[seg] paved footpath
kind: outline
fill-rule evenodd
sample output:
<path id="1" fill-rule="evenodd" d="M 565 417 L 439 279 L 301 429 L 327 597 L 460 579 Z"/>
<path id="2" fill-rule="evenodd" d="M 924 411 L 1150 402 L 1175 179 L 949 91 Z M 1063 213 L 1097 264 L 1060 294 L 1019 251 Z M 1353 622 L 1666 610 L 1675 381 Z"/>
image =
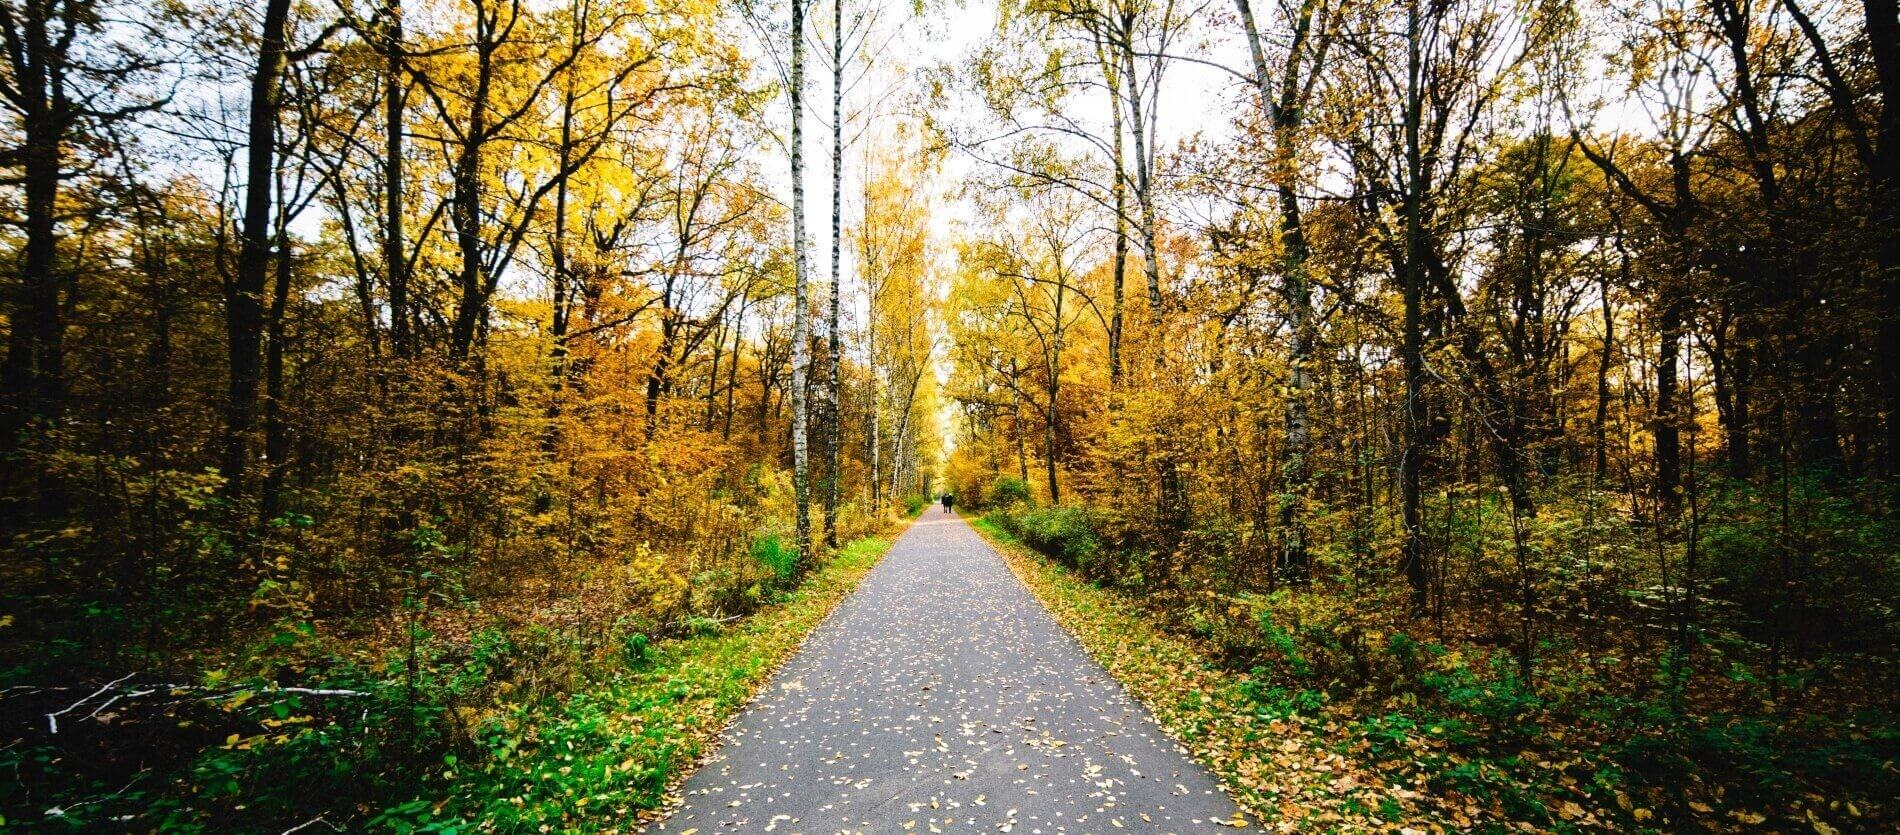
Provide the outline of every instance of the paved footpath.
<path id="1" fill-rule="evenodd" d="M 1152 717 L 1070 638 L 987 544 L 963 520 L 933 507 L 903 535 L 857 590 L 828 618 L 729 729 L 717 756 L 684 784 L 684 805 L 649 833 L 898 833 L 959 832 L 1065 833 L 1229 831 L 1213 820 L 1231 820 L 1238 810 L 1211 775 L 1162 734 Z"/>

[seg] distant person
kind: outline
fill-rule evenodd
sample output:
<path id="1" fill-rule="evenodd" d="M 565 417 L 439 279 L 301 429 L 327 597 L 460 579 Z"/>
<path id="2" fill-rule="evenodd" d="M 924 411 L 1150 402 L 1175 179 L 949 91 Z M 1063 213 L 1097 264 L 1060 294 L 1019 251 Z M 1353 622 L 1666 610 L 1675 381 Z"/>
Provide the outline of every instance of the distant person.
<path id="1" fill-rule="evenodd" d="M 954 504 L 954 499 L 953 495 L 949 493 L 944 493 L 941 498 L 941 503 L 945 512 L 950 512 Z"/>

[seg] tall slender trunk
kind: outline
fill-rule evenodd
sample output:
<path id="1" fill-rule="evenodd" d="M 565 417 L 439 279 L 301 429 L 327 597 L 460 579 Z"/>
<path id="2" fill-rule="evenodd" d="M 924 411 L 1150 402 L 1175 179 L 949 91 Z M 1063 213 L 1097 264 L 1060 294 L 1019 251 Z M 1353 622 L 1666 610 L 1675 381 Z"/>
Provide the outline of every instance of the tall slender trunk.
<path id="1" fill-rule="evenodd" d="M 894 435 L 890 494 L 893 498 L 901 496 L 901 472 L 905 461 L 904 454 L 906 442 L 910 434 L 909 418 L 921 378 L 924 370 L 920 367 L 912 376 Z"/>
<path id="2" fill-rule="evenodd" d="M 733 335 L 731 327 L 727 323 L 723 310 L 719 317 L 719 325 L 712 338 L 712 354 L 704 398 L 705 402 L 701 424 L 702 431 L 711 432 L 714 426 L 720 387 L 719 377 L 725 355 L 726 340 L 729 335 Z"/>
<path id="3" fill-rule="evenodd" d="M 383 238 L 386 288 L 389 307 L 391 348 L 399 359 L 409 357 L 413 348 L 408 297 L 409 273 L 404 246 L 404 117 L 406 90 L 402 77 L 404 60 L 402 9 L 399 0 L 389 0 L 386 10 L 384 117 L 385 142 L 384 177 L 385 226 Z"/>
<path id="4" fill-rule="evenodd" d="M 1868 50 L 1875 67 L 1881 94 L 1881 109 L 1877 130 L 1878 141 L 1873 174 L 1874 214 L 1880 242 L 1878 249 L 1880 317 L 1879 338 L 1882 356 L 1900 356 L 1900 3 L 1895 0 L 1863 0 Z M 1881 362 L 1882 399 L 1886 410 L 1884 468 L 1888 475 L 1900 474 L 1900 362 Z"/>
<path id="5" fill-rule="evenodd" d="M 1110 369 L 1110 390 L 1120 387 L 1123 370 L 1122 354 L 1126 263 L 1129 249 L 1129 237 L 1127 219 L 1127 183 L 1124 136 L 1125 132 L 1120 76 L 1116 62 L 1108 56 L 1098 34 L 1097 42 L 1098 60 L 1102 67 L 1110 102 L 1112 141 L 1112 175 L 1111 192 L 1114 205 L 1114 240 L 1112 262 L 1112 287 L 1111 312 L 1107 337 L 1107 350 Z M 1111 408 L 1116 404 L 1111 398 Z"/>
<path id="6" fill-rule="evenodd" d="M 841 338 L 839 325 L 841 290 L 841 198 L 843 154 L 842 131 L 842 95 L 844 79 L 844 33 L 842 29 L 842 7 L 845 0 L 833 0 L 832 158 L 831 209 L 831 279 L 827 331 L 828 335 L 827 412 L 827 479 L 824 503 L 824 539 L 827 547 L 834 548 L 838 546 L 837 517 L 840 485 L 841 411 Z"/>
<path id="7" fill-rule="evenodd" d="M 551 389 L 547 409 L 548 424 L 543 437 L 543 451 L 550 456 L 554 454 L 560 442 L 560 420 L 569 372 L 569 351 L 568 338 L 572 307 L 576 296 L 574 268 L 567 247 L 567 213 L 569 194 L 569 178 L 563 174 L 556 184 L 553 229 L 549 245 L 552 268 L 552 302 L 550 320 L 550 353 Z M 576 99 L 572 74 L 564 78 L 557 156 L 558 171 L 568 171 L 573 151 L 573 122 Z"/>
<path id="8" fill-rule="evenodd" d="M 284 413 L 286 316 L 291 282 L 293 277 L 292 245 L 284 220 L 280 217 L 276 234 L 275 282 L 266 321 L 264 380 L 264 437 L 263 474 L 259 496 L 259 522 L 267 524 L 284 511 L 283 488 L 287 471 L 291 437 Z"/>
<path id="9" fill-rule="evenodd" d="M 1421 467 L 1425 450 L 1426 416 L 1423 394 L 1424 373 L 1422 351 L 1421 314 L 1423 274 L 1422 185 L 1423 175 L 1419 133 L 1422 116 L 1420 0 L 1409 0 L 1407 16 L 1407 73 L 1404 127 L 1406 187 L 1404 197 L 1403 333 L 1401 351 L 1405 386 L 1404 447 L 1400 460 L 1401 522 L 1404 534 L 1400 567 L 1409 584 L 1414 608 L 1423 612 L 1428 606 L 1429 581 L 1420 512 Z"/>
<path id="10" fill-rule="evenodd" d="M 1729 423 L 1726 428 L 1727 464 L 1731 475 L 1739 479 L 1746 479 L 1752 476 L 1752 401 L 1754 357 L 1765 334 L 1761 329 L 1745 321 L 1737 326 L 1740 334 L 1729 368 L 1731 405 Z"/>
<path id="11" fill-rule="evenodd" d="M 57 271 L 58 226 L 56 217 L 64 144 L 75 115 L 66 87 L 70 37 L 62 38 L 49 29 L 50 19 L 64 18 L 69 27 L 74 26 L 72 10 L 43 0 L 0 7 L 0 22 L 12 47 L 6 54 L 13 89 L 8 92 L 9 103 L 19 111 L 19 161 L 24 234 L 18 277 L 7 311 L 10 326 L 6 356 L 0 367 L 0 450 L 13 449 L 21 429 L 31 423 L 55 422 L 63 410 L 64 396 L 62 288 L 66 281 Z M 42 501 L 56 501 L 43 493 Z"/>
<path id="12" fill-rule="evenodd" d="M 25 206 L 25 239 L 22 255 L 20 279 L 9 315 L 11 325 L 8 350 L 3 373 L 5 395 L 14 400 L 7 425 L 0 427 L 6 433 L 5 445 L 10 447 L 18 430 L 28 421 L 56 421 L 63 399 L 63 344 L 64 327 L 61 306 L 61 279 L 56 270 L 57 230 L 55 217 L 62 149 L 62 132 L 45 124 L 51 118 L 42 113 L 40 118 L 26 120 L 22 164 L 22 187 Z"/>
<path id="13" fill-rule="evenodd" d="M 1138 226 L 1144 254 L 1144 273 L 1147 282 L 1150 320 L 1158 327 L 1164 312 L 1158 263 L 1156 221 L 1152 190 L 1152 165 L 1141 81 L 1136 73 L 1133 14 L 1131 10 L 1123 14 L 1117 47 L 1120 51 L 1130 116 L 1129 125 L 1135 145 L 1136 199 L 1139 211 Z"/>
<path id="14" fill-rule="evenodd" d="M 803 134 L 805 88 L 804 71 L 804 43 L 806 0 L 792 0 L 791 53 L 791 160 L 793 235 L 795 278 L 791 397 L 792 419 L 793 472 L 797 546 L 801 571 L 809 566 L 814 557 L 809 502 L 809 399 L 807 390 L 811 364 L 809 276 L 806 248 L 806 221 L 804 203 Z"/>
<path id="15" fill-rule="evenodd" d="M 1680 504 L 1681 492 L 1679 418 L 1677 414 L 1678 360 L 1682 335 L 1681 310 L 1679 304 L 1672 299 L 1664 302 L 1661 309 L 1656 374 L 1655 416 L 1653 428 L 1657 499 L 1661 510 L 1667 516 L 1673 516 Z"/>
<path id="16" fill-rule="evenodd" d="M 1601 297 L 1602 334 L 1599 360 L 1596 377 L 1596 401 L 1592 423 L 1594 452 L 1593 471 L 1596 481 L 1600 484 L 1607 474 L 1607 422 L 1610 397 L 1609 373 L 1612 363 L 1615 335 L 1615 313 L 1610 301 L 1608 281 L 1606 275 L 1599 283 Z"/>
<path id="17" fill-rule="evenodd" d="M 734 418 L 736 392 L 737 388 L 736 381 L 739 366 L 743 357 L 743 327 L 746 312 L 750 299 L 749 292 L 742 298 L 733 328 L 734 332 L 732 357 L 727 372 L 725 415 L 721 438 L 730 442 Z"/>
<path id="18" fill-rule="evenodd" d="M 453 172 L 452 215 L 459 265 L 456 275 L 459 295 L 450 337 L 450 358 L 459 362 L 469 357 L 488 312 L 488 283 L 482 259 L 482 171 L 486 140 L 489 132 L 487 106 L 493 80 L 494 26 L 485 8 L 476 7 L 476 80 L 463 141 Z"/>
<path id="19" fill-rule="evenodd" d="M 674 308 L 678 281 L 686 269 L 687 232 L 682 230 L 675 261 L 664 284 L 660 300 L 660 338 L 655 350 L 655 358 L 647 377 L 644 396 L 645 436 L 650 441 L 655 437 L 660 422 L 659 409 L 661 397 L 667 390 L 673 355 L 677 345 L 681 318 Z"/>
<path id="20" fill-rule="evenodd" d="M 1609 378 L 1615 346 L 1615 315 L 1611 294 L 1610 278 L 1607 272 L 1600 272 L 1598 283 L 1603 330 L 1596 383 L 1596 400 L 1593 424 L 1593 437 L 1594 453 L 1593 470 L 1596 482 L 1599 486 L 1607 475 L 1608 465 L 1607 423 L 1611 393 Z M 1619 279 L 1628 287 L 1631 260 L 1624 236 L 1620 214 L 1613 214 L 1617 227 L 1615 238 L 1619 259 Z"/>
<path id="21" fill-rule="evenodd" d="M 1279 199 L 1282 205 L 1281 233 L 1285 252 L 1283 266 L 1290 327 L 1289 368 L 1282 468 L 1282 503 L 1279 516 L 1282 539 L 1279 569 L 1290 582 L 1306 581 L 1310 572 L 1305 523 L 1305 498 L 1310 478 L 1310 428 L 1308 391 L 1311 386 L 1309 367 L 1311 359 L 1314 328 L 1310 285 L 1306 270 L 1306 246 L 1295 192 L 1290 186 L 1281 186 Z"/>
<path id="22" fill-rule="evenodd" d="M 880 475 L 881 433 L 881 417 L 878 357 L 876 351 L 877 313 L 877 293 L 869 291 L 867 279 L 866 349 L 867 368 L 865 400 L 868 429 L 867 451 L 869 464 L 871 498 L 870 509 L 875 514 L 881 514 L 883 509 L 883 498 Z"/>
<path id="23" fill-rule="evenodd" d="M 1149 127 L 1153 114 L 1144 102 L 1143 85 L 1136 72 L 1134 34 L 1135 10 L 1131 7 L 1120 15 L 1117 47 L 1120 53 L 1130 112 L 1129 127 L 1135 145 L 1136 201 L 1139 212 L 1137 224 L 1143 250 L 1143 264 L 1149 304 L 1148 339 L 1153 347 L 1150 361 L 1156 368 L 1166 364 L 1162 350 L 1165 340 L 1161 334 L 1165 315 L 1165 302 L 1161 287 L 1155 211 Z M 1158 514 L 1169 533 L 1177 533 L 1187 526 L 1189 512 L 1174 450 L 1163 448 L 1155 452 Z"/>
<path id="24" fill-rule="evenodd" d="M 257 418 L 260 375 L 259 363 L 264 321 L 264 295 L 268 278 L 272 234 L 271 217 L 276 129 L 281 101 L 281 81 L 287 60 L 286 31 L 290 0 L 268 0 L 260 33 L 258 66 L 251 80 L 245 202 L 235 274 L 226 294 L 226 318 L 229 360 L 223 464 L 227 495 L 242 497 L 250 447 L 249 437 Z"/>
<path id="25" fill-rule="evenodd" d="M 1051 505 L 1059 505 L 1061 501 L 1057 462 L 1057 446 L 1059 435 L 1060 376 L 1062 367 L 1063 331 L 1062 321 L 1066 291 L 1066 279 L 1059 279 L 1057 283 L 1054 310 L 1054 324 L 1049 366 L 1046 371 L 1045 454 L 1044 458 L 1046 479 Z"/>
<path id="26" fill-rule="evenodd" d="M 1274 138 L 1274 173 L 1282 250 L 1283 289 L 1289 314 L 1290 342 L 1279 523 L 1282 537 L 1278 572 L 1296 583 L 1309 575 L 1303 504 L 1309 476 L 1310 425 L 1307 398 L 1310 358 L 1313 335 L 1311 290 L 1305 265 L 1309 254 L 1296 187 L 1297 170 L 1295 148 L 1301 119 L 1300 86 L 1302 62 L 1311 27 L 1312 3 L 1302 5 L 1276 97 L 1250 0 L 1235 0 L 1247 36 L 1258 94 Z"/>
<path id="27" fill-rule="evenodd" d="M 1016 446 L 1019 469 L 1018 477 L 1024 484 L 1026 489 L 1029 482 L 1029 472 L 1027 462 L 1026 444 L 1021 420 L 1022 414 L 1022 405 L 1019 401 L 1013 411 L 1011 424 Z"/>
<path id="28" fill-rule="evenodd" d="M 880 459 L 882 442 L 881 433 L 882 424 L 876 384 L 876 372 L 874 367 L 870 376 L 870 386 L 867 392 L 867 415 L 869 422 L 869 440 L 868 447 L 871 488 L 871 507 L 874 512 L 882 512 L 884 499 L 880 477 L 881 467 Z"/>
<path id="29" fill-rule="evenodd" d="M 1027 489 L 1029 482 L 1029 474 L 1023 428 L 1024 399 L 1017 383 L 1021 378 L 1022 371 L 1013 355 L 1010 359 L 1009 377 L 1010 381 L 1009 390 L 1016 392 L 1011 411 L 1011 428 L 1017 451 L 1019 478 Z"/>

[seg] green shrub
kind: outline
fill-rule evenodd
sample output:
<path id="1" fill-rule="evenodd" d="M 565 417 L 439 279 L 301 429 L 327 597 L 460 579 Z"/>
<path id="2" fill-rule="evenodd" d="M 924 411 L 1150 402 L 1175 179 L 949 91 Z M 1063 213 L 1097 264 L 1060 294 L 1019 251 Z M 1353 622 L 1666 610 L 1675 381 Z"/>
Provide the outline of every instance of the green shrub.
<path id="1" fill-rule="evenodd" d="M 907 516 L 915 517 L 921 513 L 927 502 L 926 498 L 920 494 L 908 494 L 902 498 Z"/>
<path id="2" fill-rule="evenodd" d="M 1088 512 L 1082 508 L 1068 507 L 1031 508 L 1013 515 L 1013 532 L 1025 545 L 1074 567 L 1088 570 L 1092 560 L 1101 550 L 1102 542 L 1095 530 Z"/>
<path id="3" fill-rule="evenodd" d="M 1240 684 L 1240 692 L 1254 704 L 1254 711 L 1261 716 L 1270 719 L 1284 719 L 1300 715 L 1317 716 L 1329 702 L 1328 696 L 1322 692 L 1310 689 L 1290 690 L 1286 688 L 1264 684 L 1270 677 L 1266 669 L 1257 666 L 1251 672 L 1251 677 Z"/>
<path id="4" fill-rule="evenodd" d="M 621 650 L 623 661 L 630 669 L 639 670 L 644 669 L 651 659 L 650 654 L 651 650 L 649 637 L 645 634 L 640 632 L 630 632 L 621 640 Z"/>
<path id="5" fill-rule="evenodd" d="M 1703 489 L 1710 497 L 1709 522 L 1701 533 L 1699 579 L 1712 599 L 1706 604 L 1712 627 L 1728 626 L 1757 640 L 1771 634 L 1778 620 L 1802 640 L 1854 651 L 1880 652 L 1900 638 L 1892 612 L 1900 594 L 1900 562 L 1892 558 L 1900 549 L 1900 517 L 1871 508 L 1893 507 L 1892 487 L 1868 483 L 1830 484 L 1824 473 L 1796 472 L 1784 486 L 1774 477 L 1759 485 L 1706 475 Z M 1740 617 L 1730 616 L 1720 603 L 1733 602 Z M 1783 517 L 1784 488 L 1787 517 Z"/>
<path id="6" fill-rule="evenodd" d="M 988 490 L 987 501 L 993 507 L 1006 508 L 1016 504 L 1031 504 L 1032 500 L 1029 485 L 1021 478 L 1005 475 L 997 478 Z"/>
<path id="7" fill-rule="evenodd" d="M 1271 609 L 1264 608 L 1257 613 L 1258 626 L 1270 658 L 1276 658 L 1292 675 L 1303 678 L 1311 675 L 1312 671 L 1310 666 L 1303 656 L 1292 634 L 1274 622 Z"/>
<path id="8" fill-rule="evenodd" d="M 1502 655 L 1492 658 L 1490 676 L 1480 676 L 1462 663 L 1454 663 L 1426 672 L 1419 677 L 1419 683 L 1426 692 L 1440 700 L 1444 706 L 1459 714 L 1482 720 L 1495 738 L 1521 739 L 1532 735 L 1536 729 L 1525 724 L 1545 703 L 1516 674 L 1514 667 Z"/>
<path id="9" fill-rule="evenodd" d="M 786 542 L 776 533 L 767 533 L 755 540 L 751 549 L 752 557 L 773 570 L 779 583 L 783 584 L 791 581 L 796 570 L 797 550 Z"/>
<path id="10" fill-rule="evenodd" d="M 1372 753 L 1378 756 L 1385 756 L 1403 752 L 1407 743 L 1419 730 L 1417 722 L 1409 715 L 1402 713 L 1389 713 L 1367 717 L 1360 721 L 1357 728 L 1359 736 L 1367 742 Z"/>

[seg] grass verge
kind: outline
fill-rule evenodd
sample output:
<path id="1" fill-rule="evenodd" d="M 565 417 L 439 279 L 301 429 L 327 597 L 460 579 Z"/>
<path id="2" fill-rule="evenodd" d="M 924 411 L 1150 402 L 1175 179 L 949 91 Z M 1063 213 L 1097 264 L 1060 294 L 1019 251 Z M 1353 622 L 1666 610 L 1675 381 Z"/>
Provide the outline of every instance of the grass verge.
<path id="1" fill-rule="evenodd" d="M 760 610 L 736 624 L 692 637 L 655 642 L 640 669 L 624 671 L 599 687 L 575 694 L 561 705 L 519 717 L 515 725 L 533 729 L 527 735 L 506 727 L 494 729 L 490 754 L 477 770 L 454 784 L 448 801 L 419 800 L 387 811 L 375 821 L 398 831 L 441 831 L 473 827 L 482 831 L 611 832 L 635 829 L 657 815 L 669 791 L 677 787 L 731 719 L 806 637 L 856 586 L 891 546 L 892 539 L 868 538 L 848 544 L 781 603 Z"/>

